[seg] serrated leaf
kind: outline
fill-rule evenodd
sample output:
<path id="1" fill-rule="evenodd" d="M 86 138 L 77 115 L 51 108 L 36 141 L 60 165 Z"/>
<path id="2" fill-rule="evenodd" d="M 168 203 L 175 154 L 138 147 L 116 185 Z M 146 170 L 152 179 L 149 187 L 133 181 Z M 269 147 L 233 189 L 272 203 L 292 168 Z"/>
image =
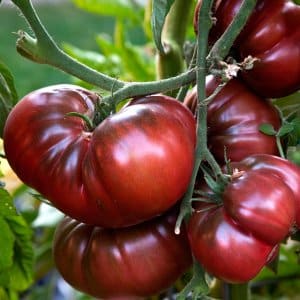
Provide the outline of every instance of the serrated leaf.
<path id="1" fill-rule="evenodd" d="M 265 134 L 267 135 L 274 136 L 277 134 L 277 133 L 272 124 L 266 123 L 259 125 L 259 131 L 260 131 Z"/>
<path id="2" fill-rule="evenodd" d="M 0 188 L 0 216 L 3 216 L 1 217 L 16 215 L 17 213 L 17 212 L 13 204 L 13 200 L 12 198 L 6 190 L 2 188 Z"/>
<path id="3" fill-rule="evenodd" d="M 131 0 L 72 0 L 72 2 L 80 8 L 86 11 L 102 15 L 111 16 L 122 19 L 130 19 L 133 21 L 142 21 L 142 7 L 133 1 Z"/>
<path id="4" fill-rule="evenodd" d="M 5 219 L 6 218 L 0 217 L 0 226 L 1 230 L 0 239 L 0 247 L 1 251 L 0 260 L 0 273 L 2 272 L 6 269 L 12 266 L 13 262 L 14 248 L 15 237 L 8 224 Z"/>
<path id="5" fill-rule="evenodd" d="M 174 0 L 153 0 L 152 10 L 151 23 L 152 30 L 154 39 L 156 46 L 159 51 L 159 52 L 164 53 L 164 51 L 161 39 L 163 27 L 165 22 L 166 17 L 171 7 L 174 2 Z"/>
<path id="6" fill-rule="evenodd" d="M 295 127 L 294 124 L 288 123 L 286 123 L 282 125 L 277 134 L 280 138 L 281 137 L 293 131 Z"/>
<path id="7" fill-rule="evenodd" d="M 22 216 L 9 216 L 5 218 L 5 219 L 15 239 L 14 243 L 13 262 L 11 266 L 4 271 L 6 272 L 0 272 L 0 284 L 2 287 L 4 284 L 7 289 L 17 291 L 23 291 L 27 289 L 33 282 L 33 262 L 34 254 L 32 246 L 32 232 Z"/>
<path id="8" fill-rule="evenodd" d="M 12 107 L 17 103 L 18 99 L 17 93 L 15 87 L 13 77 L 11 73 L 7 67 L 6 68 L 5 64 L 0 61 L 0 137 L 2 137 L 4 125 L 7 117 Z"/>

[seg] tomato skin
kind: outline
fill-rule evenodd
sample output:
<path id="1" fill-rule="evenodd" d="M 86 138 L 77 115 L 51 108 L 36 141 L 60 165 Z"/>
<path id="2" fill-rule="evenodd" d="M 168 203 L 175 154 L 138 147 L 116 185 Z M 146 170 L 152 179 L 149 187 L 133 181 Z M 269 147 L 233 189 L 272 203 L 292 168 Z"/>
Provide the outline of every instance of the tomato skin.
<path id="1" fill-rule="evenodd" d="M 258 59 L 251 70 L 243 71 L 242 75 L 246 83 L 261 96 L 274 98 L 286 96 L 300 89 L 300 46 L 299 42 L 300 36 L 300 6 L 295 4 L 291 1 L 283 0 L 259 0 L 246 25 L 237 39 L 234 46 L 238 53 L 237 59 L 242 60 L 250 55 Z M 243 0 L 233 0 L 225 1 L 223 0 L 218 6 L 214 13 L 216 22 L 210 33 L 210 42 L 212 43 L 217 40 L 226 29 L 240 8 Z"/>
<path id="2" fill-rule="evenodd" d="M 190 243 L 194 256 L 203 266 L 207 272 L 226 282 L 235 283 L 241 283 L 246 282 L 255 277 L 264 266 L 268 260 L 272 253 L 274 246 L 266 243 L 242 231 L 227 215 L 223 207 L 216 207 L 204 212 L 194 212 L 188 224 L 188 232 Z M 198 209 L 206 208 L 200 206 Z"/>
<path id="3" fill-rule="evenodd" d="M 232 161 L 239 161 L 250 155 L 258 153 L 274 154 L 278 153 L 275 137 L 266 135 L 259 130 L 260 125 L 264 123 L 272 124 L 275 129 L 279 129 L 281 123 L 279 113 L 269 100 L 260 97 L 255 94 L 242 82 L 237 79 L 232 79 L 226 86 L 222 88 L 208 105 L 207 119 L 208 133 L 208 142 L 210 150 L 219 162 L 224 163 L 224 154 L 225 146 L 227 157 Z M 219 84 L 218 78 L 211 76 L 207 76 L 206 87 L 207 96 L 210 96 L 215 90 Z M 197 92 L 195 87 L 187 96 L 184 102 L 194 112 Z"/>
<path id="4" fill-rule="evenodd" d="M 296 203 L 294 195 L 292 191 L 286 184 L 282 184 L 282 180 L 274 174 L 265 170 L 249 170 L 240 177 L 232 181 L 226 189 L 223 195 L 224 204 L 224 208 L 230 217 L 243 228 L 247 228 L 256 237 L 272 245 L 279 243 L 286 238 L 295 221 L 295 207 Z"/>
<path id="5" fill-rule="evenodd" d="M 299 229 L 300 227 L 300 168 L 296 165 L 289 161 L 285 159 L 275 156 L 263 154 L 256 154 L 248 157 L 240 162 L 232 162 L 232 168 L 237 168 L 237 169 L 246 171 L 251 170 L 255 171 L 259 170 L 263 170 L 265 172 L 271 173 L 278 177 L 282 182 L 290 188 L 294 195 L 296 208 L 295 209 L 296 219 L 296 223 Z"/>
<path id="6" fill-rule="evenodd" d="M 56 85 L 35 91 L 23 98 L 10 113 L 4 129 L 4 147 L 7 158 L 12 168 L 23 182 L 35 189 L 67 215 L 82 222 L 107 227 L 118 227 L 132 225 L 161 214 L 175 204 L 185 192 L 191 175 L 194 161 L 195 135 L 195 121 L 192 114 L 180 103 L 172 98 L 161 95 L 153 95 L 135 100 L 116 114 L 109 116 L 92 131 L 88 131 L 82 118 L 66 115 L 70 112 L 77 112 L 93 118 L 97 96 L 91 92 L 72 85 Z"/>
<path id="7" fill-rule="evenodd" d="M 118 229 L 107 229 L 80 223 L 66 216 L 56 230 L 54 240 L 53 249 L 55 264 L 65 280 L 77 289 L 101 299 L 139 299 L 159 293 L 171 286 L 192 264 L 192 258 L 186 233 L 183 227 L 181 235 L 175 235 L 174 230 L 177 215 L 172 211 L 164 215 L 143 223 L 130 227 Z"/>
<path id="8" fill-rule="evenodd" d="M 289 236 L 295 225 L 299 225 L 299 216 L 300 196 L 299 192 L 300 180 L 300 168 L 286 160 L 275 156 L 263 154 L 251 155 L 240 162 L 234 162 L 230 165 L 234 171 L 232 178 L 221 194 L 222 205 L 213 204 L 197 203 L 187 228 L 191 247 L 193 254 L 209 273 L 222 280 L 233 283 L 240 283 L 248 281 L 256 276 L 261 269 L 271 261 L 278 250 L 280 242 Z M 212 194 L 206 185 L 202 190 Z"/>

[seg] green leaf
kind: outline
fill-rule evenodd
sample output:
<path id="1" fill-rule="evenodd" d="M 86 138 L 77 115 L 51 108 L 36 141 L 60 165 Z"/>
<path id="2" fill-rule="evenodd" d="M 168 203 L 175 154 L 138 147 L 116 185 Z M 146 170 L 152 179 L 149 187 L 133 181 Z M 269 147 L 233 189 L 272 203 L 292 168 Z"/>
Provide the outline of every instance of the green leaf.
<path id="1" fill-rule="evenodd" d="M 259 130 L 263 133 L 267 135 L 275 136 L 277 133 L 272 124 L 266 123 L 264 123 L 259 126 Z"/>
<path id="2" fill-rule="evenodd" d="M 0 136 L 1 138 L 3 134 L 3 130 L 6 119 L 9 113 L 13 106 L 17 103 L 18 99 L 17 93 L 15 88 L 14 83 L 13 77 L 11 73 L 5 65 L 5 64 L 0 61 Z"/>
<path id="3" fill-rule="evenodd" d="M 119 55 L 121 56 L 121 60 L 123 64 L 125 73 L 129 73 L 131 76 L 131 80 L 142 81 L 154 80 L 154 73 L 152 73 L 152 69 L 153 70 L 147 61 L 147 57 L 143 56 L 142 52 L 139 52 L 140 48 L 134 46 L 129 42 L 125 35 L 126 30 L 125 30 L 123 22 L 117 21 L 116 25 L 115 36 L 115 43 L 119 50 Z"/>
<path id="4" fill-rule="evenodd" d="M 152 12 L 151 21 L 151 25 L 154 39 L 157 49 L 162 53 L 164 53 L 164 51 L 161 39 L 162 32 L 166 17 L 171 7 L 174 2 L 174 0 L 153 0 Z"/>
<path id="5" fill-rule="evenodd" d="M 113 77 L 117 77 L 120 73 L 120 59 L 118 56 L 110 54 L 110 55 L 106 57 L 99 53 L 92 51 L 83 50 L 69 44 L 65 43 L 64 42 L 63 47 L 64 51 L 84 64 L 85 64 L 94 69 Z"/>
<path id="6" fill-rule="evenodd" d="M 133 21 L 142 21 L 142 7 L 133 1 L 131 0 L 72 0 L 75 5 L 84 10 L 89 12 L 96 13 L 102 15 L 110 16 L 122 19 L 130 19 Z"/>
<path id="7" fill-rule="evenodd" d="M 14 244 L 13 261 L 12 265 L 5 270 L 5 272 L 0 272 L 0 285 L 10 290 L 17 291 L 23 291 L 27 289 L 33 282 L 33 261 L 34 255 L 31 238 L 32 238 L 32 232 L 22 216 L 9 216 L 5 218 L 5 219 L 15 239 Z"/>
<path id="8" fill-rule="evenodd" d="M 0 216 L 4 217 L 7 216 L 17 215 L 17 213 L 15 207 L 14 207 L 12 198 L 6 190 L 2 188 L 0 188 Z"/>
<path id="9" fill-rule="evenodd" d="M 13 262 L 14 247 L 15 237 L 8 224 L 4 218 L 0 216 L 0 226 L 1 230 L 0 241 L 0 247 L 1 251 L 0 260 L 0 273 L 4 272 L 4 270 L 12 266 Z"/>
<path id="10" fill-rule="evenodd" d="M 290 123 L 284 123 L 279 130 L 277 134 L 280 138 L 281 137 L 293 131 L 295 127 L 294 128 L 294 124 Z"/>

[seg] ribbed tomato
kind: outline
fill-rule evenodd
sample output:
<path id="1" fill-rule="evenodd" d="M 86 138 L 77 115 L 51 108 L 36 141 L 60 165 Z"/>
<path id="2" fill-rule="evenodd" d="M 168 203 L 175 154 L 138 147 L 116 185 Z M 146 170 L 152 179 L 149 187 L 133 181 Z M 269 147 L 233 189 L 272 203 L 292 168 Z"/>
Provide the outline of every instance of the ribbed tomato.
<path id="1" fill-rule="evenodd" d="M 35 189 L 67 215 L 82 222 L 108 227 L 116 227 L 132 225 L 161 214 L 175 204 L 185 192 L 193 169 L 195 141 L 195 121 L 191 112 L 178 101 L 163 95 L 153 95 L 136 99 L 117 113 L 108 117 L 93 130 L 89 130 L 81 117 L 67 115 L 71 112 L 79 113 L 93 119 L 96 113 L 96 108 L 99 97 L 90 91 L 71 85 L 58 85 L 44 88 L 33 92 L 23 98 L 12 110 L 5 125 L 4 134 L 4 145 L 6 157 L 12 168 L 24 183 Z"/>
<path id="2" fill-rule="evenodd" d="M 218 278 L 228 282 L 235 283 L 247 282 L 256 276 L 260 271 L 274 256 L 274 251 L 278 251 L 278 246 L 292 231 L 297 222 L 299 227 L 300 188 L 300 169 L 288 161 L 275 156 L 260 154 L 251 156 L 240 162 L 232 163 L 231 167 L 234 171 L 231 180 L 220 196 L 222 203 L 210 204 L 198 203 L 188 224 L 188 233 L 192 251 L 197 260 L 202 264 L 207 271 Z"/>
<path id="3" fill-rule="evenodd" d="M 147 222 L 130 227 L 118 229 L 105 229 L 80 223 L 67 217 L 62 222 L 56 230 L 53 248 L 55 264 L 64 279 L 75 288 L 95 297 L 103 299 L 140 299 L 160 293 L 172 285 L 192 264 L 192 258 L 186 233 L 183 227 L 180 235 L 175 235 L 174 230 L 177 214 L 172 211 L 167 214 Z"/>
<path id="4" fill-rule="evenodd" d="M 277 110 L 269 100 L 259 97 L 248 88 L 244 83 L 237 79 L 232 79 L 226 86 L 222 88 L 208 105 L 207 125 L 208 127 L 208 143 L 211 151 L 219 162 L 223 162 L 225 150 L 228 158 L 232 161 L 239 161 L 250 155 L 259 153 L 274 154 L 278 154 L 275 137 L 266 135 L 259 130 L 261 124 L 266 123 L 272 124 L 275 129 L 279 128 L 281 123 L 279 114 Z M 220 83 L 216 77 L 207 76 L 206 88 L 207 96 L 211 95 Z M 187 96 L 184 102 L 193 111 L 195 110 L 196 98 L 197 92 L 195 87 Z"/>
<path id="5" fill-rule="evenodd" d="M 259 94 L 266 97 L 281 97 L 286 96 L 300 89 L 300 6 L 289 0 L 258 0 L 255 8 L 246 25 L 237 39 L 234 45 L 238 55 L 235 59 L 242 60 L 250 55 L 258 59 L 255 63 L 253 69 L 241 72 L 246 83 Z M 241 7 L 242 0 L 224 0 L 220 1 L 216 1 L 218 5 L 214 11 L 214 16 L 216 21 L 210 32 L 210 43 L 215 42 L 227 28 Z M 197 12 L 203 0 L 200 0 L 195 13 L 195 28 L 197 25 Z"/>

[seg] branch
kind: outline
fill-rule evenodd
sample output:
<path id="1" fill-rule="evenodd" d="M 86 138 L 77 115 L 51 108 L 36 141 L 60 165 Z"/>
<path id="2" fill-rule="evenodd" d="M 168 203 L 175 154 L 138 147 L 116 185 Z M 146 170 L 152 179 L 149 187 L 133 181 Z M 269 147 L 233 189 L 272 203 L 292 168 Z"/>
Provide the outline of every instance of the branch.
<path id="1" fill-rule="evenodd" d="M 224 60 L 239 34 L 245 25 L 248 19 L 256 4 L 257 0 L 243 0 L 243 1 L 239 10 L 235 17 L 220 38 L 216 42 L 210 51 L 208 57 L 208 61 L 215 60 L 219 61 Z"/>
<path id="2" fill-rule="evenodd" d="M 256 0 L 244 0 L 239 11 L 230 25 L 213 47 L 207 56 L 208 46 L 207 48 L 209 31 L 212 25 L 212 20 L 210 14 L 213 2 L 213 0 L 203 0 L 201 8 L 199 11 L 198 21 L 197 48 L 198 52 L 197 61 L 197 70 L 196 74 L 197 80 L 198 109 L 197 114 L 197 141 L 195 157 L 195 162 L 191 180 L 188 188 L 182 200 L 180 211 L 176 224 L 175 233 L 179 233 L 181 224 L 184 218 L 189 218 L 192 212 L 192 208 L 191 201 L 193 194 L 194 187 L 199 168 L 202 161 L 206 160 L 212 169 L 216 178 L 221 180 L 221 182 L 226 182 L 227 180 L 223 174 L 221 169 L 214 157 L 209 150 L 207 144 L 207 113 L 206 92 L 205 81 L 207 73 L 207 62 L 211 62 L 213 59 L 219 61 L 224 59 L 228 53 L 234 41 L 244 26 L 251 13 L 255 6 Z"/>
<path id="3" fill-rule="evenodd" d="M 101 73 L 75 60 L 60 49 L 49 34 L 41 22 L 35 10 L 34 9 L 30 0 L 11 0 L 22 12 L 34 33 L 36 38 L 33 38 L 25 32 L 19 31 L 19 38 L 17 42 L 17 51 L 25 57 L 38 63 L 51 65 L 65 72 L 92 84 L 101 88 L 109 91 L 123 87 L 125 83 Z"/>

